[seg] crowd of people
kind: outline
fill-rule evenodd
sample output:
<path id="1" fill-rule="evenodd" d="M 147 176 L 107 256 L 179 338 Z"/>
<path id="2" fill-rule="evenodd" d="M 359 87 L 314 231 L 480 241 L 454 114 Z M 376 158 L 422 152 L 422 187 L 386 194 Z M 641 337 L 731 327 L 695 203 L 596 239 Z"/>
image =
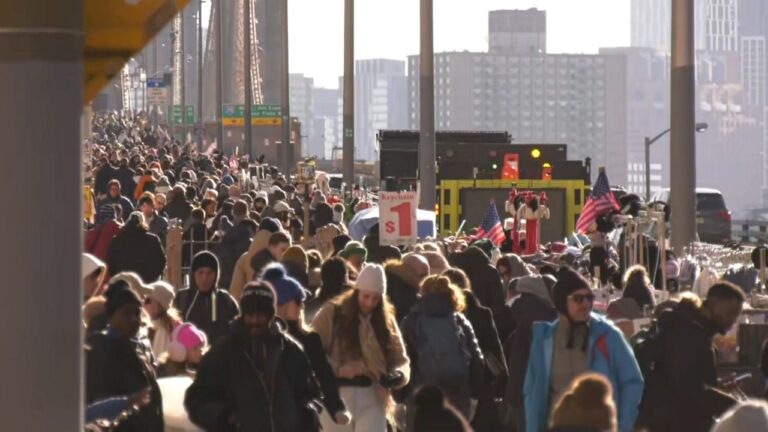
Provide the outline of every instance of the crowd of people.
<path id="1" fill-rule="evenodd" d="M 424 240 L 405 248 L 381 243 L 376 225 L 361 242 L 351 239 L 346 226 L 353 214 L 373 204 L 365 199 L 332 191 L 322 183 L 300 184 L 261 160 L 251 162 L 213 150 L 205 152 L 174 142 L 140 115 L 111 113 L 95 117 L 90 145 L 94 212 L 84 218 L 85 252 L 82 257 L 88 427 L 132 431 L 184 430 L 273 432 L 498 431 L 704 431 L 767 430 L 768 403 L 738 399 L 718 375 L 712 339 L 736 325 L 747 298 L 742 289 L 726 281 L 713 281 L 702 299 L 689 292 L 658 305 L 647 269 L 617 265 L 610 245 L 593 245 L 581 260 L 548 245 L 548 257 L 512 255 L 506 247 L 472 235 Z M 182 288 L 165 282 L 167 234 L 175 226 L 183 230 L 182 267 L 189 271 Z M 656 324 L 633 338 L 619 323 L 652 315 Z M 611 302 L 601 309 L 597 292 L 609 283 L 613 285 Z M 596 267 L 603 269 L 597 282 L 591 278 Z M 310 227 L 303 227 L 306 208 Z M 254 165 L 264 174 L 251 175 Z"/>

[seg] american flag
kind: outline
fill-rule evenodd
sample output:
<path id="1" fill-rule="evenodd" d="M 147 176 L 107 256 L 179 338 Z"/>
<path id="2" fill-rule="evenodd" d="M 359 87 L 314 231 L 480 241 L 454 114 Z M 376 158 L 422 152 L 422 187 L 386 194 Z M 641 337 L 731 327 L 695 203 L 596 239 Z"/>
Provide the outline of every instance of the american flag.
<path id="1" fill-rule="evenodd" d="M 588 229 L 595 221 L 599 217 L 611 210 L 618 210 L 619 207 L 611 190 L 607 176 L 604 171 L 600 171 L 591 193 L 586 202 L 583 210 L 576 224 L 576 230 L 580 233 L 585 233 Z"/>
<path id="2" fill-rule="evenodd" d="M 496 246 L 500 245 L 505 239 L 504 233 L 498 214 L 497 209 L 494 202 L 491 202 L 475 237 L 478 239 L 487 238 Z"/>

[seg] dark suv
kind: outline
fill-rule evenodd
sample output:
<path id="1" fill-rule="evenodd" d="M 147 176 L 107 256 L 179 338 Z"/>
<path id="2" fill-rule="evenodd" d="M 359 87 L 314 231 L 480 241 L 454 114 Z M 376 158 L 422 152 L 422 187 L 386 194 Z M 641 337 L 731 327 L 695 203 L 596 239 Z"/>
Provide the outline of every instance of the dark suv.
<path id="1" fill-rule="evenodd" d="M 700 241 L 704 242 L 720 244 L 727 242 L 731 240 L 731 213 L 727 208 L 723 197 L 720 191 L 714 189 L 696 188 L 697 208 L 697 231 Z M 651 202 L 657 201 L 669 203 L 670 195 L 670 189 L 663 189 L 652 196 Z M 674 213 L 674 207 L 670 210 Z"/>

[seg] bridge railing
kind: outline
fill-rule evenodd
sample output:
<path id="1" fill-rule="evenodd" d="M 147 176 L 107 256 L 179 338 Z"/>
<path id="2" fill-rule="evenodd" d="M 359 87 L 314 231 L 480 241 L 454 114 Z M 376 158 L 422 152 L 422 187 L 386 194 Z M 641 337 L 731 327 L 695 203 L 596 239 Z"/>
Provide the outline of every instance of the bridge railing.
<path id="1" fill-rule="evenodd" d="M 768 221 L 735 220 L 732 220 L 732 240 L 746 244 L 755 244 L 768 243 Z"/>

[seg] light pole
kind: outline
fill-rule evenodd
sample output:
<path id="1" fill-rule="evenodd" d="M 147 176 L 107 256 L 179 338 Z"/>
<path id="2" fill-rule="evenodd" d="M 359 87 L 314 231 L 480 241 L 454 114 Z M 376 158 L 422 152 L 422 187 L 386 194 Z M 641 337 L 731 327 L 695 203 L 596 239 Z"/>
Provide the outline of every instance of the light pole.
<path id="1" fill-rule="evenodd" d="M 223 134 L 222 114 L 223 108 L 223 39 L 222 34 L 223 12 L 223 0 L 216 0 L 215 7 L 215 21 L 214 25 L 215 31 L 214 37 L 215 41 L 216 65 L 216 88 L 215 86 L 216 106 L 215 110 L 217 126 L 217 136 L 216 141 L 218 149 L 224 151 Z"/>
<path id="2" fill-rule="evenodd" d="M 282 137 L 282 151 L 278 153 L 279 165 L 285 176 L 289 177 L 292 164 L 292 159 L 291 128 L 290 103 L 290 83 L 289 79 L 290 75 L 289 60 L 289 31 L 288 8 L 289 4 L 288 0 L 282 0 L 281 4 L 282 8 L 281 43 L 282 48 L 281 63 L 281 91 Z M 282 159 L 279 155 L 282 154 Z"/>
<path id="3" fill-rule="evenodd" d="M 645 137 L 645 143 L 644 147 L 645 155 L 645 190 L 646 200 L 649 201 L 651 196 L 650 187 L 650 146 L 671 131 L 670 127 L 652 138 Z M 695 126 L 695 131 L 699 133 L 705 132 L 708 128 L 708 123 L 697 123 Z"/>
<path id="4" fill-rule="evenodd" d="M 243 21 L 244 31 L 244 55 L 243 59 L 244 79 L 244 144 L 243 155 L 247 155 L 251 156 L 252 138 L 252 88 L 251 59 L 252 55 L 251 48 L 251 0 L 244 0 L 243 7 L 244 23 Z"/>
<path id="5" fill-rule="evenodd" d="M 342 155 L 343 177 L 343 181 L 351 188 L 354 183 L 354 154 L 355 150 L 354 131 L 354 32 L 354 0 L 345 0 L 344 19 L 345 30 L 344 31 L 344 56 L 343 101 L 342 134 L 342 145 L 343 151 Z"/>
<path id="6" fill-rule="evenodd" d="M 420 116 L 419 169 L 419 178 L 421 186 L 419 208 L 434 211 L 436 202 L 436 158 L 434 92 L 434 66 L 433 23 L 433 0 L 421 0 L 420 74 Z"/>
<path id="7" fill-rule="evenodd" d="M 197 98 L 197 123 L 198 127 L 197 131 L 197 139 L 198 151 L 203 152 L 203 132 L 204 128 L 203 115 L 203 54 L 204 50 L 203 43 L 203 33 L 202 29 L 203 25 L 202 19 L 202 12 L 203 0 L 199 0 L 198 5 L 197 17 L 198 19 L 198 38 L 197 45 L 198 43 L 197 88 L 198 93 Z"/>

